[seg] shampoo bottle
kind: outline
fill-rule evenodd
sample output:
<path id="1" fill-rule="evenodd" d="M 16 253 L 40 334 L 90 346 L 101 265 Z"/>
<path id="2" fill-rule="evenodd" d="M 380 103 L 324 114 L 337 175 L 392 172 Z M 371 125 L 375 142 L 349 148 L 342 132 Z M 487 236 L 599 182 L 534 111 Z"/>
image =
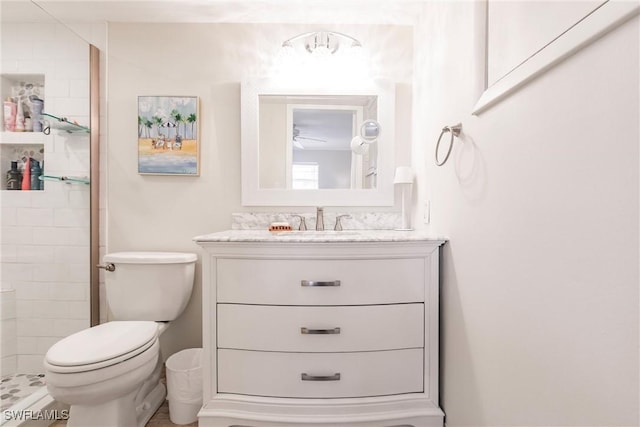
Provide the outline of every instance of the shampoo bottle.
<path id="1" fill-rule="evenodd" d="M 18 161 L 11 161 L 11 169 L 7 172 L 6 183 L 6 190 L 20 190 L 21 178 L 21 174 L 18 168 Z"/>
<path id="2" fill-rule="evenodd" d="M 40 182 L 41 182 L 39 178 L 42 174 L 42 169 L 41 171 L 40 165 L 38 161 L 34 159 L 30 159 L 30 183 L 31 181 L 30 190 L 40 190 Z"/>
<path id="3" fill-rule="evenodd" d="M 32 116 L 31 114 L 33 129 L 34 132 L 42 132 L 43 128 L 42 119 L 42 114 L 44 103 L 42 99 L 36 97 L 32 99 Z"/>
<path id="4" fill-rule="evenodd" d="M 17 110 L 15 122 L 15 131 L 17 132 L 21 132 L 25 131 L 25 119 L 23 107 L 22 102 L 18 99 L 17 106 Z"/>
<path id="5" fill-rule="evenodd" d="M 11 132 L 15 131 L 15 126 L 17 110 L 17 106 L 15 102 L 13 102 L 11 98 L 7 98 L 7 99 L 3 104 L 4 126 L 4 131 Z"/>
<path id="6" fill-rule="evenodd" d="M 23 191 L 28 190 L 30 190 L 31 186 L 30 171 L 30 158 L 26 157 L 24 161 L 24 169 L 22 183 L 21 188 Z"/>
<path id="7" fill-rule="evenodd" d="M 40 161 L 40 171 L 42 177 L 45 174 L 44 165 L 44 159 Z M 44 180 L 39 179 L 39 190 L 44 190 Z"/>

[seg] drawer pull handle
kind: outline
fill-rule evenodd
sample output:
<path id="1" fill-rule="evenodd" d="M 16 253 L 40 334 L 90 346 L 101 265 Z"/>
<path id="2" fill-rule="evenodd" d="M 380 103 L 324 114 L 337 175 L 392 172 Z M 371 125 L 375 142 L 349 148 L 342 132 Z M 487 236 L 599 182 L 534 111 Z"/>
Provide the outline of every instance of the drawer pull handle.
<path id="1" fill-rule="evenodd" d="M 301 286 L 306 287 L 331 287 L 340 286 L 340 280 L 330 281 L 320 281 L 302 280 L 301 282 Z"/>
<path id="2" fill-rule="evenodd" d="M 301 334 L 315 335 L 336 334 L 340 334 L 341 330 L 340 327 L 338 327 L 330 329 L 311 329 L 304 327 L 300 327 Z"/>
<path id="3" fill-rule="evenodd" d="M 342 378 L 340 373 L 336 373 L 333 375 L 317 376 L 313 375 L 309 375 L 306 373 L 302 373 L 301 376 L 301 380 L 304 381 L 338 381 Z"/>

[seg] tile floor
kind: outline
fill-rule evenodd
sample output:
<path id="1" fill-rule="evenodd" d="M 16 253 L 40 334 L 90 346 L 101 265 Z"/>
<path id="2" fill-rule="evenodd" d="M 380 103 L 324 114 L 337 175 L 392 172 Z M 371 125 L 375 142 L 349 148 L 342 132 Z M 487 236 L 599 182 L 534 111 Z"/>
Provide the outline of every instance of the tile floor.
<path id="1" fill-rule="evenodd" d="M 166 400 L 163 404 L 152 417 L 146 425 L 148 427 L 174 427 L 178 426 L 187 427 L 197 427 L 198 425 L 197 421 L 193 423 L 184 425 L 178 425 L 171 422 L 169 416 L 168 402 Z M 65 420 L 60 420 L 51 425 L 50 427 L 64 427 L 68 424 Z M 112 427 L 110 426 L 104 426 L 107 427 Z"/>
<path id="2" fill-rule="evenodd" d="M 7 409 L 32 393 L 41 387 L 45 385 L 44 380 L 44 374 L 12 374 L 4 376 L 0 379 L 0 410 L 4 410 Z"/>
<path id="3" fill-rule="evenodd" d="M 161 407 L 155 413 L 147 424 L 147 427 L 170 427 L 179 426 L 170 421 L 169 414 L 168 401 L 165 401 Z M 196 422 L 180 426 L 193 427 L 197 427 L 198 425 L 197 420 Z"/>

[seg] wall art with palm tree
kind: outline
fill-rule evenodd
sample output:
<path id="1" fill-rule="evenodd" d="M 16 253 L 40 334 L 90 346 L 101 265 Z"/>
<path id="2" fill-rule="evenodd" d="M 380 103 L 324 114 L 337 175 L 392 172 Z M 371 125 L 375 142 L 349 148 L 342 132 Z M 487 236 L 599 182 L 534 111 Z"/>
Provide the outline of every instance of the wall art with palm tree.
<path id="1" fill-rule="evenodd" d="M 200 146 L 198 137 L 199 101 L 197 96 L 138 96 L 138 173 L 144 174 L 188 175 L 193 176 L 199 175 L 199 156 Z"/>

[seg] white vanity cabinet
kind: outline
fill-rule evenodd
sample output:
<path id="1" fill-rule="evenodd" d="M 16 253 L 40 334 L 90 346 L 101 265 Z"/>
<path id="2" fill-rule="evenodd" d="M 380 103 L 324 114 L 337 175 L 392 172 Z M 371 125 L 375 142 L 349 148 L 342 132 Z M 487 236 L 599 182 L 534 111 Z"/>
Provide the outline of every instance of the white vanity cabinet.
<path id="1" fill-rule="evenodd" d="M 201 236 L 195 239 L 205 250 L 203 258 L 203 293 L 204 403 L 199 415 L 200 426 L 346 426 L 356 427 L 409 426 L 421 427 L 442 426 L 444 416 L 438 403 L 438 267 L 440 240 L 433 240 L 411 233 L 386 232 L 364 232 L 357 238 L 282 237 L 259 232 L 234 231 Z"/>

